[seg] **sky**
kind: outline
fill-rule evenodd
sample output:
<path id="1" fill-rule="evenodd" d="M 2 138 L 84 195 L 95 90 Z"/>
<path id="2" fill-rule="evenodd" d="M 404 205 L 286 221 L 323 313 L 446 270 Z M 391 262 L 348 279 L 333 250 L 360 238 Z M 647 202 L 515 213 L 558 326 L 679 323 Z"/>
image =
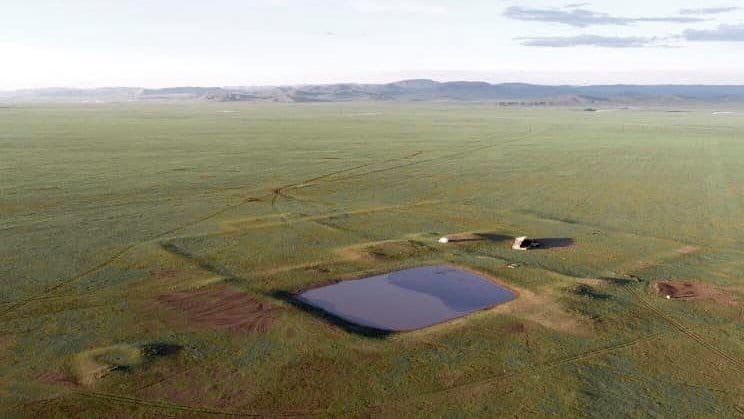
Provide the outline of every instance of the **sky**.
<path id="1" fill-rule="evenodd" d="M 495 0 L 42 0 L 1 0 L 0 5 L 0 89 L 121 86 L 156 87 L 183 86 L 244 86 L 350 82 L 386 82 L 412 78 L 553 84 L 652 83 L 687 84 L 744 84 L 744 4 L 739 0 L 597 0 L 593 1 Z"/>

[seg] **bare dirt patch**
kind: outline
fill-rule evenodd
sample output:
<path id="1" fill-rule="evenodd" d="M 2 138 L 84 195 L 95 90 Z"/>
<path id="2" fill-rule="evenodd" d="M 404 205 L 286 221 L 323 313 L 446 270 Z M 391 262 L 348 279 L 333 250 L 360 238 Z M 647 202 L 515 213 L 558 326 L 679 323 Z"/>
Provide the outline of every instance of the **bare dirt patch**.
<path id="1" fill-rule="evenodd" d="M 234 333 L 259 332 L 267 330 L 275 320 L 279 312 L 279 308 L 244 293 L 224 288 L 215 288 L 180 292 L 172 294 L 159 296 L 156 300 L 163 305 L 178 313 L 178 319 L 196 327 L 226 330 Z"/>
<path id="2" fill-rule="evenodd" d="M 181 347 L 177 345 L 162 343 L 139 345 L 121 344 L 105 347 L 94 348 L 77 354 L 72 360 L 71 371 L 74 378 L 74 383 L 86 386 L 91 386 L 114 371 L 126 371 L 145 366 L 157 358 L 174 355 L 180 351 Z"/>
<path id="3" fill-rule="evenodd" d="M 687 245 L 689 246 L 684 246 L 676 250 L 678 252 L 677 253 L 685 255 L 694 253 L 700 250 L 700 248 L 695 246 Z"/>
<path id="4" fill-rule="evenodd" d="M 510 315 L 535 322 L 547 328 L 563 332 L 575 334 L 580 334 L 582 329 L 579 321 L 572 315 L 567 312 L 555 301 L 550 296 L 542 294 L 537 294 L 528 290 L 514 287 L 520 296 L 507 304 L 499 305 L 490 310 L 494 313 Z"/>
<path id="5" fill-rule="evenodd" d="M 36 378 L 39 382 L 49 385 L 61 385 L 61 386 L 74 388 L 79 386 L 75 378 L 70 376 L 67 372 L 60 370 L 47 370 L 37 375 Z"/>
<path id="6" fill-rule="evenodd" d="M 654 292 L 666 299 L 667 295 L 670 299 L 683 300 L 693 300 L 698 299 L 711 300 L 720 304 L 733 305 L 737 304 L 737 300 L 730 294 L 720 289 L 708 284 L 677 281 L 659 281 L 652 285 Z"/>

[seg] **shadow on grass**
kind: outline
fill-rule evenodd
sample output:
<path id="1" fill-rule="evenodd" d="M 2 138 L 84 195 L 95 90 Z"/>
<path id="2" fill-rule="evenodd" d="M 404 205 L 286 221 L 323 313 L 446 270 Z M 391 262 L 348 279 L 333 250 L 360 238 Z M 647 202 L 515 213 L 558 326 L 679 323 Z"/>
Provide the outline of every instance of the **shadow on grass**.
<path id="1" fill-rule="evenodd" d="M 572 288 L 572 293 L 579 296 L 586 297 L 599 300 L 606 300 L 612 297 L 608 294 L 598 292 L 590 286 L 583 284 L 576 286 L 573 290 Z"/>
<path id="2" fill-rule="evenodd" d="M 501 242 L 510 241 L 514 240 L 514 237 L 506 235 L 495 233 L 491 233 L 488 232 L 484 233 L 472 233 L 476 237 L 464 238 L 460 239 L 454 238 L 449 240 L 450 243 L 473 242 L 487 241 L 492 242 Z"/>
<path id="3" fill-rule="evenodd" d="M 340 328 L 346 332 L 370 338 L 383 339 L 395 333 L 393 332 L 359 325 L 346 320 L 302 301 L 297 298 L 297 295 L 286 291 L 275 291 L 270 294 L 271 297 L 281 300 L 290 304 L 296 308 L 322 320 L 332 325 Z"/>
<path id="4" fill-rule="evenodd" d="M 614 285 L 619 286 L 627 286 L 636 285 L 642 281 L 639 279 L 630 278 L 608 277 L 600 277 L 599 279 L 610 282 Z"/>
<path id="5" fill-rule="evenodd" d="M 185 249 L 172 242 L 161 242 L 160 245 L 162 249 L 173 254 L 181 257 L 190 261 L 202 269 L 229 279 L 236 277 L 225 266 L 208 260 Z"/>
<path id="6" fill-rule="evenodd" d="M 564 248 L 573 246 L 575 244 L 575 240 L 571 238 L 536 238 L 532 240 L 540 244 L 538 247 L 531 249 L 534 250 L 547 250 L 559 248 Z"/>
<path id="7" fill-rule="evenodd" d="M 146 358 L 151 359 L 168 356 L 176 355 L 182 350 L 182 346 L 177 344 L 167 343 L 154 343 L 142 345 L 141 348 L 143 354 Z"/>

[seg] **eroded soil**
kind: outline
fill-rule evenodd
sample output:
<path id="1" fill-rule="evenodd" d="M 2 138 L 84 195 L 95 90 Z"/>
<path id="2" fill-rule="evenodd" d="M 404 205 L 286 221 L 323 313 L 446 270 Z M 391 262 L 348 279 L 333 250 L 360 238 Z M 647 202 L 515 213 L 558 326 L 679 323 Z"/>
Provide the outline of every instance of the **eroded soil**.
<path id="1" fill-rule="evenodd" d="M 157 298 L 158 302 L 169 309 L 172 321 L 186 324 L 193 327 L 219 329 L 237 333 L 245 333 L 266 331 L 276 319 L 280 309 L 266 302 L 261 301 L 247 294 L 222 287 L 180 292 L 167 295 L 162 295 Z"/>

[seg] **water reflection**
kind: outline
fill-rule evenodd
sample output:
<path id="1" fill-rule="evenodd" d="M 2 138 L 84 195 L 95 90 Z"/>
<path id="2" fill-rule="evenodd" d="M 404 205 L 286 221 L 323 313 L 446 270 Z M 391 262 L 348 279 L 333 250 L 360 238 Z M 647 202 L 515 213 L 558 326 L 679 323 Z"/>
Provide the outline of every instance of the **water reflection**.
<path id="1" fill-rule="evenodd" d="M 513 292 L 490 281 L 479 275 L 447 265 L 435 265 L 404 270 L 357 280 L 346 281 L 304 292 L 298 296 L 299 300 L 347 321 L 366 327 L 388 331 L 403 331 L 419 329 L 455 318 L 511 300 L 516 297 Z"/>

